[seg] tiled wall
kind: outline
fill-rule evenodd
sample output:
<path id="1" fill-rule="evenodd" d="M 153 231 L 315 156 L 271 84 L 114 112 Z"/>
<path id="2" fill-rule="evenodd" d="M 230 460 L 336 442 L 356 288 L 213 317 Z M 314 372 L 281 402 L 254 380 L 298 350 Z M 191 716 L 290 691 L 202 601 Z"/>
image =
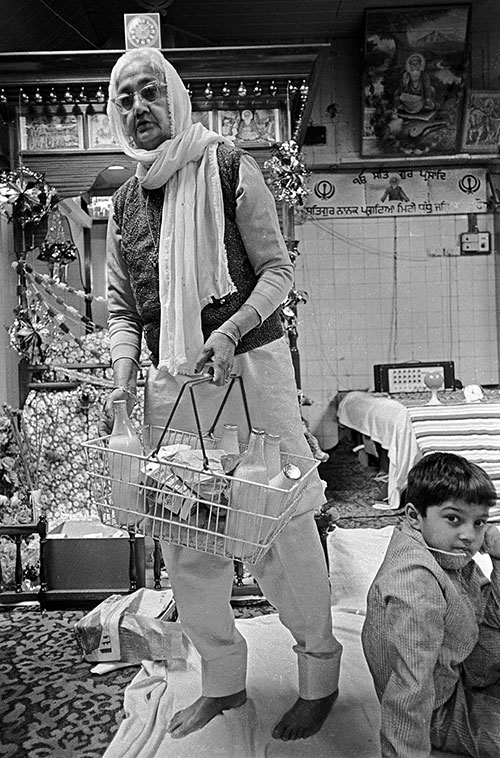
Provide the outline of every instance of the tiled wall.
<path id="1" fill-rule="evenodd" d="M 459 234 L 467 230 L 467 216 L 396 217 L 379 220 L 343 221 L 311 218 L 294 229 L 301 253 L 296 262 L 296 289 L 308 292 L 308 303 L 298 305 L 302 390 L 314 403 L 305 413 L 324 448 L 328 449 L 336 443 L 337 432 L 332 401 L 338 390 L 373 389 L 373 365 L 379 363 L 415 361 L 454 360 L 456 377 L 464 383 L 492 384 L 498 382 L 497 327 L 495 291 L 495 255 L 459 256 Z M 493 231 L 493 216 L 478 215 L 480 231 Z M 436 250 L 447 254 L 433 255 Z"/>

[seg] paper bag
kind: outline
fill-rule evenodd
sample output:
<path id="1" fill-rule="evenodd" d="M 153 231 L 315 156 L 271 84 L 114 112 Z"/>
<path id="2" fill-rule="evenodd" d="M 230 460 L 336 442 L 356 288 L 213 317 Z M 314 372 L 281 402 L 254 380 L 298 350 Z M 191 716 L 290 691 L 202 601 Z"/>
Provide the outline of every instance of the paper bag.
<path id="1" fill-rule="evenodd" d="M 175 607 L 171 590 L 160 591 L 142 588 L 129 595 L 111 595 L 87 614 L 75 624 L 75 632 L 86 660 L 90 662 L 103 662 L 118 661 L 132 663 L 138 663 L 144 660 L 165 660 L 172 666 L 179 667 L 185 661 L 187 654 L 187 640 L 179 623 L 168 620 Z"/>

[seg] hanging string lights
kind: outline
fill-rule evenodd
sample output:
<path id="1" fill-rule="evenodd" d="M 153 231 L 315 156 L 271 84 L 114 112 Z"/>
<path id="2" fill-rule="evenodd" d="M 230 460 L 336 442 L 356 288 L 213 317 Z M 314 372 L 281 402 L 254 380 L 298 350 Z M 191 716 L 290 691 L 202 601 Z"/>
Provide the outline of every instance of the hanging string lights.
<path id="1" fill-rule="evenodd" d="M 196 97 L 207 99 L 215 98 L 224 100 L 236 97 L 243 98 L 249 96 L 254 98 L 267 97 L 275 98 L 288 96 L 292 97 L 298 92 L 307 94 L 307 84 L 304 79 L 301 85 L 296 81 L 289 80 L 285 82 L 274 79 L 264 83 L 259 80 L 247 81 L 241 80 L 233 82 L 225 80 L 219 84 L 209 81 L 196 83 L 196 91 L 192 82 L 187 83 L 186 87 L 191 98 Z M 0 89 L 0 104 L 11 102 L 16 105 L 37 105 L 62 103 L 67 104 L 92 102 L 102 104 L 107 101 L 107 84 L 102 83 L 94 85 L 94 92 L 90 90 L 89 85 L 75 85 L 73 89 L 69 86 L 62 87 L 59 91 L 54 86 L 47 85 L 45 92 L 38 85 L 31 90 L 20 87 L 15 91 L 7 91 Z"/>

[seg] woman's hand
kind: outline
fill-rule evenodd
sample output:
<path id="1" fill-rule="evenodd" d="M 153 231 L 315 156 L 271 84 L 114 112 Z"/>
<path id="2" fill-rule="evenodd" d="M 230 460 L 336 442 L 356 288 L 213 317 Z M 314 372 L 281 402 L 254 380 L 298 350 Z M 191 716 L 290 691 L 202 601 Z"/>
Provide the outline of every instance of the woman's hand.
<path id="1" fill-rule="evenodd" d="M 129 417 L 135 404 L 135 395 L 132 391 L 128 392 L 123 388 L 119 387 L 112 390 L 105 400 L 98 426 L 98 433 L 101 437 L 111 434 L 114 421 L 114 411 L 113 402 L 117 400 L 126 400 L 127 406 L 127 410 Z"/>
<path id="2" fill-rule="evenodd" d="M 489 524 L 485 532 L 482 548 L 482 552 L 489 554 L 493 558 L 500 559 L 500 530 L 492 524 Z"/>
<path id="3" fill-rule="evenodd" d="M 208 361 L 213 365 L 208 369 L 212 376 L 212 382 L 218 386 L 222 386 L 228 382 L 233 368 L 235 348 L 236 347 L 231 338 L 220 332 L 214 331 L 209 337 L 205 343 L 197 359 L 194 369 L 196 373 L 200 373 Z"/>

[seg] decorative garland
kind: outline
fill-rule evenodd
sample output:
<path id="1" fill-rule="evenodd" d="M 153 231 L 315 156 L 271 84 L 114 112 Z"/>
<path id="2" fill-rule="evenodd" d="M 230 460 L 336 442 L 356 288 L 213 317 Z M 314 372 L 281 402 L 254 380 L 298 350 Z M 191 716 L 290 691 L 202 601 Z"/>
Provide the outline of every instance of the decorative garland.
<path id="1" fill-rule="evenodd" d="M 74 369 L 68 369 L 62 365 L 54 364 L 50 364 L 50 368 L 58 374 L 63 374 L 63 375 L 76 380 L 99 387 L 109 389 L 113 389 L 114 383 L 112 380 L 102 379 Z"/>
<path id="2" fill-rule="evenodd" d="M 32 289 L 26 289 L 26 294 L 30 299 L 26 308 L 18 306 L 15 310 L 15 318 L 9 329 L 10 345 L 19 355 L 30 363 L 35 364 L 44 361 L 46 351 L 51 342 L 51 327 L 55 327 L 67 336 L 70 335 L 77 345 L 82 347 L 82 340 L 77 336 L 73 334 L 68 320 L 83 326 L 88 330 L 97 331 L 101 328 L 85 316 L 80 314 L 77 309 L 65 302 L 54 290 L 52 284 L 64 290 L 71 291 L 87 299 L 86 294 L 73 289 L 46 275 L 40 275 L 22 260 L 12 264 L 19 274 L 24 274 Z M 57 311 L 47 303 L 43 294 L 37 289 L 37 284 L 41 285 L 47 294 L 53 298 L 58 306 L 66 315 Z M 92 300 L 92 296 L 87 296 Z"/>
<path id="3" fill-rule="evenodd" d="M 48 275 L 38 273 L 28 264 L 24 261 L 20 261 L 12 264 L 19 271 L 23 270 L 27 277 L 31 276 L 37 283 L 42 285 L 47 292 L 52 295 L 52 286 L 54 285 L 63 291 L 76 296 L 88 302 L 106 302 L 106 298 L 99 296 L 95 296 L 76 289 Z"/>
<path id="4" fill-rule="evenodd" d="M 279 144 L 274 145 L 271 149 L 273 157 L 264 163 L 264 167 L 270 171 L 269 186 L 276 199 L 285 201 L 292 206 L 302 206 L 310 192 L 307 183 L 310 173 L 306 168 L 297 143 L 293 139 Z"/>
<path id="5" fill-rule="evenodd" d="M 57 295 L 49 284 L 43 281 L 42 285 L 44 289 L 69 316 L 71 320 L 77 323 L 81 323 L 87 327 L 89 327 L 94 331 L 99 329 L 100 327 L 89 318 L 79 313 L 76 308 L 66 303 L 63 298 Z M 35 296 L 40 302 L 46 305 L 43 295 L 37 288 L 37 278 L 30 273 L 26 272 L 26 277 L 33 287 Z M 54 280 L 57 284 L 57 280 Z"/>

